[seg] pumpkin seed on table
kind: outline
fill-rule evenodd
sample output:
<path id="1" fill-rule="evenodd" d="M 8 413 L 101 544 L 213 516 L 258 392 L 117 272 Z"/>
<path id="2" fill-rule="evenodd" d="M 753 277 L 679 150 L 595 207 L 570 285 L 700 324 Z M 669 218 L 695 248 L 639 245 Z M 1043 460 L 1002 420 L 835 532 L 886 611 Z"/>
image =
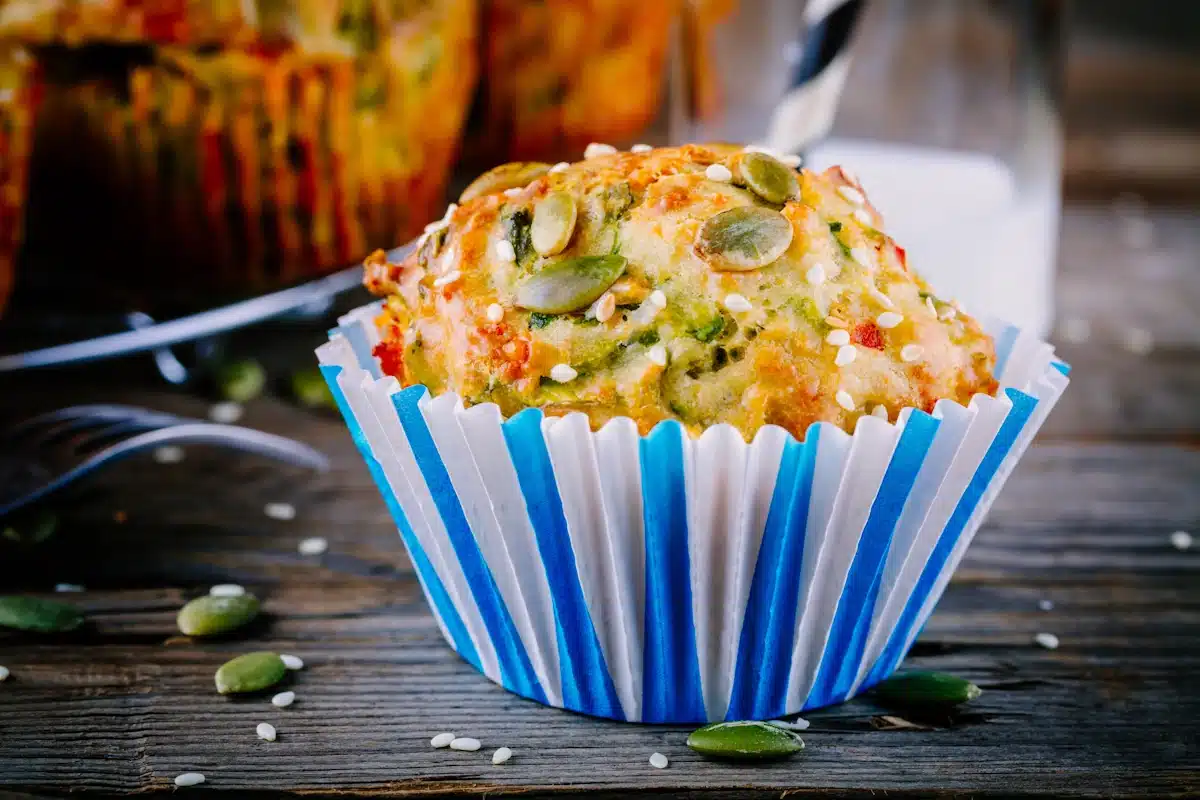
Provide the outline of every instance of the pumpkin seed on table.
<path id="1" fill-rule="evenodd" d="M 946 673 L 927 671 L 913 671 L 896 674 L 877 685 L 870 694 L 881 704 L 911 708 L 953 706 L 973 700 L 983 692 L 980 688 L 967 680 Z"/>
<path id="2" fill-rule="evenodd" d="M 550 164 L 539 162 L 512 162 L 500 165 L 480 175 L 466 187 L 460 195 L 459 202 L 464 203 L 481 196 L 497 193 L 512 188 L 523 188 L 536 179 L 548 173 L 551 168 Z"/>
<path id="3" fill-rule="evenodd" d="M 526 310 L 548 314 L 560 314 L 580 310 L 589 306 L 609 288 L 626 269 L 628 259 L 615 255 L 573 257 L 549 264 L 526 280 L 516 290 L 516 304 Z"/>
<path id="4" fill-rule="evenodd" d="M 798 752 L 804 748 L 803 740 L 792 732 L 765 722 L 755 721 L 736 721 L 711 724 L 692 732 L 686 742 L 691 749 L 710 757 L 735 760 L 761 760 L 785 757 Z"/>
<path id="5" fill-rule="evenodd" d="M 260 395 L 266 386 L 266 372 L 258 362 L 250 359 L 229 363 L 218 370 L 216 378 L 217 388 L 224 399 L 235 402 L 244 403 Z"/>
<path id="6" fill-rule="evenodd" d="M 531 231 L 531 239 L 534 250 L 541 255 L 548 256 L 561 252 L 568 244 L 575 228 L 577 217 L 577 205 L 572 195 L 562 191 L 549 193 L 534 209 Z"/>
<path id="7" fill-rule="evenodd" d="M 246 625 L 258 615 L 260 608 L 260 603 L 252 594 L 245 594 L 232 596 L 211 594 L 193 599 L 184 606 L 177 615 L 177 626 L 183 634 L 191 636 L 212 636 L 231 632 Z"/>
<path id="8" fill-rule="evenodd" d="M 255 692 L 271 687 L 283 679 L 287 672 L 286 665 L 277 653 L 262 651 L 239 656 L 223 664 L 215 674 L 215 683 L 219 694 L 246 693 Z"/>
<path id="9" fill-rule="evenodd" d="M 726 210 L 706 220 L 697 231 L 694 245 L 697 254 L 715 269 L 730 271 L 748 271 L 763 267 L 775 261 L 786 252 L 792 241 L 793 231 L 791 222 L 777 211 L 756 206 L 744 206 Z"/>
<path id="10" fill-rule="evenodd" d="M 794 171 L 770 155 L 758 152 L 749 152 L 741 155 L 735 160 L 733 174 L 735 183 L 745 186 L 757 196 L 770 203 L 782 204 L 799 195 L 799 184 Z"/>
<path id="11" fill-rule="evenodd" d="M 84 615 L 73 606 L 58 601 L 39 598 L 19 596 L 0 596 L 0 626 L 25 631 L 44 633 L 52 633 L 72 631 L 84 623 Z"/>

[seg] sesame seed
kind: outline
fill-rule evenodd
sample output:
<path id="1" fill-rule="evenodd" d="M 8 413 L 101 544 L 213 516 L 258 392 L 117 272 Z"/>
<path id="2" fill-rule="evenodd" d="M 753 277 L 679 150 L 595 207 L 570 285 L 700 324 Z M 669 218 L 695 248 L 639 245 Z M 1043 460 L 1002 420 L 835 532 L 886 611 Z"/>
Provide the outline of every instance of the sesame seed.
<path id="1" fill-rule="evenodd" d="M 618 152 L 614 146 L 608 144 L 592 142 L 585 149 L 583 158 L 587 159 L 614 154 Z"/>
<path id="2" fill-rule="evenodd" d="M 1075 344 L 1081 344 L 1087 341 L 1090 337 L 1091 331 L 1090 322 L 1083 318 L 1072 317 L 1064 320 L 1060 326 L 1060 336 L 1065 342 Z"/>
<path id="3" fill-rule="evenodd" d="M 173 445 L 167 445 L 155 449 L 153 452 L 153 457 L 156 462 L 162 464 L 171 464 L 181 462 L 184 458 L 184 450 L 180 447 Z"/>
<path id="4" fill-rule="evenodd" d="M 256 733 L 260 739 L 270 742 L 276 741 L 277 736 L 277 732 L 275 727 L 269 723 L 264 722 L 258 724 L 256 728 Z"/>
<path id="5" fill-rule="evenodd" d="M 843 329 L 835 329 L 828 333 L 825 340 L 828 344 L 840 347 L 849 344 L 850 340 L 850 336 L 849 332 Z"/>
<path id="6" fill-rule="evenodd" d="M 423 232 L 427 234 L 435 232 L 447 227 L 448 227 L 448 223 L 444 218 L 427 224 L 423 227 Z"/>
<path id="7" fill-rule="evenodd" d="M 504 190 L 504 195 L 511 198 L 516 196 L 520 194 L 524 191 L 523 187 L 513 187 Z"/>
<path id="8" fill-rule="evenodd" d="M 566 383 L 575 380 L 578 376 L 578 372 L 568 364 L 561 363 L 553 366 L 550 372 L 551 379 L 559 383 Z"/>
<path id="9" fill-rule="evenodd" d="M 753 308 L 752 304 L 743 295 L 736 293 L 729 293 L 724 299 L 724 305 L 729 311 L 737 313 L 742 312 L 750 312 Z"/>
<path id="10" fill-rule="evenodd" d="M 769 720 L 767 724 L 786 730 L 796 731 L 807 730 L 810 726 L 810 722 L 802 718 L 798 718 L 791 722 L 781 719 L 773 720 Z"/>
<path id="11" fill-rule="evenodd" d="M 798 154 L 787 153 L 780 155 L 779 160 L 786 165 L 793 168 L 797 168 L 803 164 L 803 157 Z"/>
<path id="12" fill-rule="evenodd" d="M 505 315 L 505 311 L 503 307 L 497 303 L 491 303 L 486 310 L 486 318 L 491 322 L 496 323 L 501 321 Z"/>
<path id="13" fill-rule="evenodd" d="M 457 281 L 462 277 L 461 271 L 457 270 L 454 270 L 436 279 L 433 284 L 435 288 L 441 288 Z"/>
<path id="14" fill-rule="evenodd" d="M 850 394 L 844 390 L 838 390 L 835 395 L 835 400 L 839 406 L 848 411 L 854 411 L 856 406 Z"/>
<path id="15" fill-rule="evenodd" d="M 436 735 L 431 739 L 430 744 L 432 748 L 446 748 L 457 738 L 455 734 L 450 732 L 444 732 Z"/>
<path id="16" fill-rule="evenodd" d="M 280 692 L 273 696 L 271 700 L 272 705 L 279 708 L 285 708 L 293 704 L 296 698 L 295 691 L 288 691 Z"/>
<path id="17" fill-rule="evenodd" d="M 865 208 L 860 208 L 855 210 L 852 216 L 856 221 L 865 226 L 874 227 L 874 221 L 869 212 Z"/>
<path id="18" fill-rule="evenodd" d="M 211 587 L 208 593 L 212 596 L 221 597 L 235 597 L 245 595 L 246 591 L 243 586 L 236 584 L 219 584 Z"/>
<path id="19" fill-rule="evenodd" d="M 839 367 L 851 364 L 857 358 L 857 352 L 854 344 L 847 344 L 840 347 L 835 358 L 835 365 Z"/>
<path id="20" fill-rule="evenodd" d="M 932 296 L 927 295 L 925 298 L 925 304 L 927 308 L 931 315 L 937 317 L 938 315 Z"/>
<path id="21" fill-rule="evenodd" d="M 821 285 L 826 279 L 826 272 L 824 266 L 818 263 L 809 268 L 806 272 L 806 278 L 811 285 Z"/>
<path id="22" fill-rule="evenodd" d="M 884 307 L 891 310 L 895 305 L 891 298 L 881 291 L 872 283 L 868 283 L 866 288 L 868 293 L 873 297 Z"/>
<path id="23" fill-rule="evenodd" d="M 654 290 L 648 297 L 648 301 L 653 305 L 661 309 L 666 307 L 667 303 L 667 299 L 664 293 L 660 290 Z"/>
<path id="24" fill-rule="evenodd" d="M 1141 328 L 1133 327 L 1126 331 L 1123 338 L 1123 343 L 1126 350 L 1136 355 L 1148 355 L 1153 349 L 1154 343 L 1153 338 L 1149 331 Z"/>
<path id="25" fill-rule="evenodd" d="M 599 299 L 595 306 L 595 318 L 600 322 L 605 322 L 609 320 L 615 312 L 616 306 L 616 297 L 610 292 L 605 292 Z"/>
<path id="26" fill-rule="evenodd" d="M 286 669 L 295 671 L 303 669 L 305 665 L 302 659 L 298 656 L 287 654 L 281 654 L 280 658 Z"/>
<path id="27" fill-rule="evenodd" d="M 1 664 L 0 667 L 0 682 L 5 681 L 9 676 L 11 674 L 9 669 Z"/>
<path id="28" fill-rule="evenodd" d="M 867 248 L 859 246 L 850 249 L 850 255 L 855 261 L 864 266 L 870 266 L 870 253 Z"/>
<path id="29" fill-rule="evenodd" d="M 665 367 L 667 363 L 667 359 L 668 355 L 665 346 L 661 344 L 654 344 L 647 352 L 647 358 L 653 363 L 661 367 Z"/>
<path id="30" fill-rule="evenodd" d="M 726 182 L 731 182 L 733 177 L 732 173 L 728 168 L 721 164 L 712 164 L 707 167 L 705 171 L 705 177 L 713 181 Z"/>
<path id="31" fill-rule="evenodd" d="M 920 345 L 912 344 L 904 346 L 900 352 L 901 360 L 907 363 L 912 362 L 920 358 L 924 351 Z"/>
<path id="32" fill-rule="evenodd" d="M 85 591 L 85 587 L 79 584 L 65 583 L 58 583 L 55 587 L 55 592 L 62 593 L 77 593 Z"/>
<path id="33" fill-rule="evenodd" d="M 633 145 L 630 149 L 631 152 L 636 153 L 646 153 L 650 152 L 654 149 L 651 145 L 640 143 Z"/>
<path id="34" fill-rule="evenodd" d="M 661 753 L 655 752 L 649 757 L 649 764 L 657 769 L 665 769 L 669 763 L 667 757 Z"/>
<path id="35" fill-rule="evenodd" d="M 244 411 L 243 406 L 239 403 L 230 401 L 213 404 L 209 409 L 208 414 L 210 420 L 216 423 L 223 424 L 232 424 L 238 421 L 243 415 Z"/>
<path id="36" fill-rule="evenodd" d="M 180 787 L 189 787 L 198 785 L 204 783 L 206 779 L 203 774 L 194 772 L 187 772 L 179 775 L 175 777 L 174 782 L 175 786 Z"/>
<path id="37" fill-rule="evenodd" d="M 500 239 L 495 246 L 495 255 L 500 261 L 510 263 L 515 262 L 516 258 L 515 250 L 511 242 L 505 239 Z"/>
<path id="38" fill-rule="evenodd" d="M 1041 647 L 1048 650 L 1054 650 L 1058 648 L 1060 643 L 1058 638 L 1055 634 L 1042 632 L 1037 634 L 1034 638 L 1035 643 Z"/>
<path id="39" fill-rule="evenodd" d="M 903 321 L 903 315 L 890 311 L 881 313 L 876 319 L 876 324 L 883 329 L 889 329 L 894 328 Z"/>
<path id="40" fill-rule="evenodd" d="M 513 754 L 512 750 L 507 747 L 500 747 L 492 754 L 492 765 L 500 765 L 505 763 L 511 759 Z"/>
<path id="41" fill-rule="evenodd" d="M 455 750 L 472 752 L 480 749 L 481 744 L 478 739 L 466 737 L 460 737 L 452 740 L 449 745 L 450 749 Z"/>
<path id="42" fill-rule="evenodd" d="M 1046 599 L 1041 599 L 1038 603 L 1038 608 L 1042 611 L 1047 612 L 1053 610 L 1054 606 L 1053 600 Z"/>
<path id="43" fill-rule="evenodd" d="M 298 546 L 299 552 L 303 555 L 320 555 L 326 552 L 328 548 L 328 543 L 326 539 L 322 537 L 312 537 L 301 540 Z"/>
<path id="44" fill-rule="evenodd" d="M 1172 533 L 1169 538 L 1172 545 L 1176 550 L 1183 551 L 1190 549 L 1193 543 L 1193 537 L 1188 531 L 1179 530 Z"/>
<path id="45" fill-rule="evenodd" d="M 291 504 L 280 502 L 273 502 L 265 504 L 263 511 L 266 516 L 273 519 L 285 521 L 294 519 L 296 515 L 296 510 Z"/>
<path id="46" fill-rule="evenodd" d="M 881 404 L 877 404 L 871 411 L 872 416 L 885 420 L 889 420 L 889 413 L 886 407 Z"/>
<path id="47" fill-rule="evenodd" d="M 839 195 L 849 202 L 855 205 L 862 205 L 865 201 L 864 195 L 857 189 L 851 186 L 839 186 L 837 191 Z"/>

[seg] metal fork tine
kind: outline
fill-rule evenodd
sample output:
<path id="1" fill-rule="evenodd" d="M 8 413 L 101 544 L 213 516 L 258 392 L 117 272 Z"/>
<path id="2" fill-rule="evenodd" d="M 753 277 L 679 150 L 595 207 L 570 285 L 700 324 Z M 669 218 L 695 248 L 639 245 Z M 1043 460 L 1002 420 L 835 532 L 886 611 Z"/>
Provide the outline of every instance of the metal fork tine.
<path id="1" fill-rule="evenodd" d="M 80 425 L 87 425 L 97 421 L 139 418 L 148 421 L 146 427 L 159 427 L 178 422 L 183 418 L 172 415 L 131 406 L 108 404 L 86 404 L 64 408 L 31 417 L 9 428 L 2 437 L 6 439 L 15 439 L 43 427 L 64 421 L 77 420 Z"/>

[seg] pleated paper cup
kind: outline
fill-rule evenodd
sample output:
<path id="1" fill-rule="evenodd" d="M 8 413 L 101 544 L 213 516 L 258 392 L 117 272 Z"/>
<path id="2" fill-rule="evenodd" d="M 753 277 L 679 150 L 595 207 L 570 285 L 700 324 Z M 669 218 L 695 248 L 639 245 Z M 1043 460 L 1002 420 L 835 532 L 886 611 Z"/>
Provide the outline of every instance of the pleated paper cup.
<path id="1" fill-rule="evenodd" d="M 465 408 L 454 393 L 431 397 L 424 387 L 401 388 L 395 379 L 382 375 L 372 353 L 378 304 L 348 314 L 317 353 L 329 386 L 393 515 L 446 642 L 484 675 L 520 696 L 591 715 L 638 722 L 685 723 L 778 716 L 841 702 L 891 675 L 920 631 L 1001 487 L 1067 384 L 1067 366 L 1054 360 L 1052 347 L 1003 323 L 994 325 L 1001 389 L 995 397 L 978 395 L 966 407 L 944 400 L 931 413 L 907 408 L 895 423 L 864 415 L 850 435 L 827 423 L 811 425 L 801 442 L 776 426 L 763 427 L 749 444 L 729 425 L 715 425 L 694 439 L 677 422 L 664 422 L 642 437 L 631 419 L 615 419 L 594 433 L 582 413 L 555 418 L 530 408 L 506 420 L 492 403 Z"/>

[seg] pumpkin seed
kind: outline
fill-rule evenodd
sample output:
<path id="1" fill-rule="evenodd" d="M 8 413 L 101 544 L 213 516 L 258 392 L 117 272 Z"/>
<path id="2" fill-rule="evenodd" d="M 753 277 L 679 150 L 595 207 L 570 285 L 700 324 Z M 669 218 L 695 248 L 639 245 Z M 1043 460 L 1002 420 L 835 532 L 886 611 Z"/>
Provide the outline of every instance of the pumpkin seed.
<path id="1" fill-rule="evenodd" d="M 696 253 L 716 270 L 749 271 L 765 266 L 779 258 L 791 244 L 793 233 L 791 222 L 775 210 L 754 206 L 746 206 L 726 210 L 706 220 L 697 232 L 695 246 Z"/>
<path id="2" fill-rule="evenodd" d="M 804 746 L 802 739 L 790 731 L 760 721 L 737 721 L 716 723 L 701 728 L 691 733 L 686 742 L 690 748 L 704 755 L 716 758 L 743 760 L 759 760 L 785 757 L 800 751 Z"/>
<path id="3" fill-rule="evenodd" d="M 287 670 L 280 656 L 272 652 L 254 652 L 233 658 L 218 669 L 215 675 L 215 682 L 218 692 L 223 694 L 256 692 L 274 685 L 284 678 Z"/>
<path id="4" fill-rule="evenodd" d="M 320 371 L 314 367 L 295 371 L 291 378 L 291 387 L 296 400 L 302 405 L 309 408 L 323 408 L 336 409 L 336 404 L 328 385 Z"/>
<path id="5" fill-rule="evenodd" d="M 757 196 L 770 203 L 782 204 L 799 195 L 799 185 L 795 172 L 773 157 L 762 152 L 747 152 L 736 159 L 733 170 L 735 183 L 746 186 Z"/>
<path id="6" fill-rule="evenodd" d="M 31 597 L 15 596 L 0 597 L 0 626 L 26 631 L 45 633 L 66 632 L 78 628 L 84 621 L 84 615 L 74 607 L 58 601 Z"/>
<path id="7" fill-rule="evenodd" d="M 962 678 L 945 673 L 926 671 L 914 671 L 896 674 L 876 686 L 871 694 L 882 704 L 909 708 L 932 707 L 942 707 L 961 704 L 979 697 L 982 691 L 979 687 Z"/>
<path id="8" fill-rule="evenodd" d="M 236 596 L 210 595 L 195 598 L 186 604 L 177 615 L 177 626 L 183 634 L 191 636 L 212 636 L 227 633 L 242 627 L 250 622 L 259 614 L 260 602 L 252 594 L 244 594 Z"/>
<path id="9" fill-rule="evenodd" d="M 577 213 L 577 206 L 573 196 L 565 192 L 553 192 L 548 195 L 535 207 L 531 231 L 532 246 L 537 253 L 544 256 L 550 256 L 561 252 L 568 245 L 576 225 Z"/>
<path id="10" fill-rule="evenodd" d="M 480 175 L 465 188 L 459 198 L 459 203 L 465 203 L 475 198 L 513 188 L 521 188 L 550 171 L 551 165 L 540 162 L 513 162 L 498 166 Z"/>
<path id="11" fill-rule="evenodd" d="M 217 385 L 221 395 L 226 400 L 243 403 L 255 398 L 262 392 L 266 384 L 266 372 L 258 362 L 250 359 L 228 364 L 222 367 L 217 374 Z"/>
<path id="12" fill-rule="evenodd" d="M 627 265 L 627 258 L 615 255 L 600 255 L 565 259 L 548 265 L 519 286 L 516 293 L 517 305 L 527 310 L 551 314 L 560 314 L 583 309 L 600 297 L 623 273 Z"/>

